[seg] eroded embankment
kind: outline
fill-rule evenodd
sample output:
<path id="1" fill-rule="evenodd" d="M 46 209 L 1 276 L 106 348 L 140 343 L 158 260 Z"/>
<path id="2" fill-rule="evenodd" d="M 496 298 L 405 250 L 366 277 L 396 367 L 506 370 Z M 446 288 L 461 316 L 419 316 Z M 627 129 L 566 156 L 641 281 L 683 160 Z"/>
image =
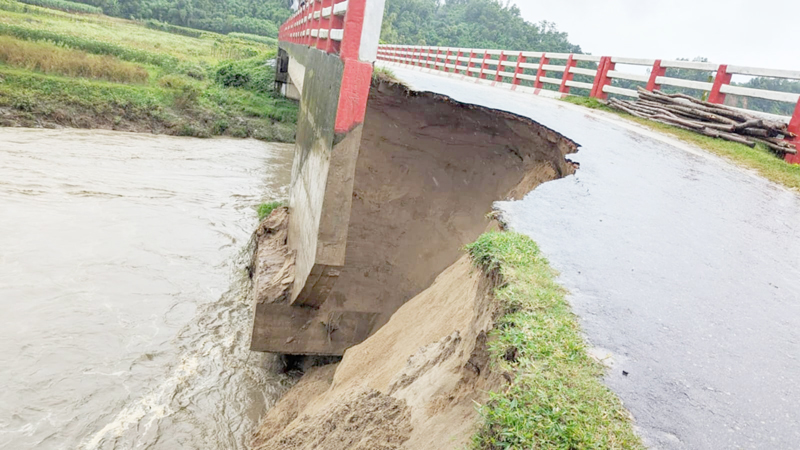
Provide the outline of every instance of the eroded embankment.
<path id="1" fill-rule="evenodd" d="M 312 369 L 266 416 L 253 444 L 258 449 L 418 449 L 463 447 L 474 433 L 478 416 L 475 404 L 487 401 L 489 391 L 501 391 L 514 375 L 492 368 L 487 342 L 499 307 L 493 293 L 502 281 L 497 271 L 476 268 L 462 249 L 493 225 L 489 216 L 493 201 L 521 197 L 539 184 L 574 173 L 574 166 L 564 157 L 578 148 L 574 142 L 532 121 L 511 114 L 463 104 L 433 94 L 412 92 L 397 83 L 377 82 L 371 93 L 356 174 L 346 265 L 322 309 L 381 312 L 381 318 L 369 339 L 347 351 L 341 363 Z M 273 271 L 283 283 L 291 279 L 291 274 Z"/>
<path id="2" fill-rule="evenodd" d="M 487 214 L 496 200 L 520 198 L 540 183 L 572 174 L 575 168 L 564 156 L 577 150 L 576 144 L 553 131 L 519 116 L 453 101 L 447 97 L 410 91 L 399 83 L 375 82 L 371 91 L 356 170 L 351 217 L 348 234 L 345 266 L 322 308 L 334 310 L 381 312 L 373 331 L 383 325 L 399 307 L 431 285 L 436 277 L 460 257 L 463 246 L 475 240 L 491 224 Z"/>

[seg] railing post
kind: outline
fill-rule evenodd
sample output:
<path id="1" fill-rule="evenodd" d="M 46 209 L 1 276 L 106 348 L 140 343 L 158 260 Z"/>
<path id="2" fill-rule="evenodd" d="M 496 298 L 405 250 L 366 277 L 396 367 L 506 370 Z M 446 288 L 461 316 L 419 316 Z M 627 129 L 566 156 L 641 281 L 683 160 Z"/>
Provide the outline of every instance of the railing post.
<path id="1" fill-rule="evenodd" d="M 447 66 L 449 63 L 449 58 L 451 53 L 451 49 L 448 47 L 444 62 L 444 71 L 447 73 L 449 73 L 449 69 Z"/>
<path id="2" fill-rule="evenodd" d="M 436 53 L 435 58 L 434 65 L 433 69 L 438 71 L 439 69 L 439 65 L 441 50 L 441 48 L 437 46 L 436 49 Z"/>
<path id="3" fill-rule="evenodd" d="M 468 66 L 467 75 L 471 77 L 473 76 L 472 73 L 471 68 L 474 68 L 474 64 L 472 60 L 476 58 L 477 54 L 475 53 L 475 49 L 471 49 L 469 59 L 470 57 L 470 60 L 467 66 Z"/>
<path id="4" fill-rule="evenodd" d="M 646 90 L 651 92 L 655 90 L 660 90 L 660 86 L 657 82 L 657 77 L 664 77 L 666 74 L 666 68 L 661 67 L 661 60 L 656 60 L 651 71 L 650 77 L 646 86 Z"/>
<path id="5" fill-rule="evenodd" d="M 488 50 L 484 49 L 483 52 L 483 59 L 481 65 L 481 69 L 479 78 L 482 79 L 486 79 L 486 74 L 485 72 L 488 67 L 489 66 L 485 63 L 488 57 Z"/>
<path id="6" fill-rule="evenodd" d="M 426 46 L 426 55 L 425 68 L 430 69 L 430 63 L 432 52 L 432 47 L 428 46 L 427 48 Z"/>
<path id="7" fill-rule="evenodd" d="M 512 83 L 512 90 L 516 90 L 516 88 L 521 82 L 519 75 L 524 72 L 524 68 L 521 67 L 521 64 L 525 63 L 527 59 L 522 54 L 522 52 L 520 52 L 517 58 L 515 71 L 514 76 Z"/>
<path id="8" fill-rule="evenodd" d="M 799 154 L 793 154 L 785 153 L 785 161 L 791 164 L 800 164 L 800 99 L 799 99 L 788 127 L 788 132 L 798 135 L 789 141 L 794 144 Z"/>
<path id="9" fill-rule="evenodd" d="M 537 89 L 543 89 L 543 83 L 539 80 L 543 77 L 546 76 L 546 72 L 543 67 L 544 65 L 549 64 L 549 58 L 546 57 L 546 53 L 543 53 L 540 59 L 539 65 L 534 86 Z"/>
<path id="10" fill-rule="evenodd" d="M 608 72 L 614 70 L 615 66 L 610 57 L 602 57 L 598 69 L 591 95 L 592 97 L 600 99 L 607 99 L 608 95 L 604 92 L 603 88 L 608 85 L 610 85 L 612 80 L 608 76 Z"/>
<path id="11" fill-rule="evenodd" d="M 503 64 L 507 59 L 508 58 L 504 51 L 501 51 L 501 53 L 498 62 L 496 74 L 494 82 L 502 82 L 502 76 L 499 74 L 504 71 L 503 68 L 504 68 Z"/>
<path id="12" fill-rule="evenodd" d="M 567 95 L 570 91 L 570 86 L 567 86 L 567 82 L 573 80 L 574 74 L 569 70 L 577 65 L 577 60 L 573 60 L 573 54 L 570 54 L 567 60 L 566 66 L 562 78 L 562 82 L 558 91 Z"/>
<path id="13" fill-rule="evenodd" d="M 721 92 L 721 86 L 730 84 L 732 78 L 731 74 L 727 73 L 727 65 L 720 65 L 715 78 L 712 89 L 709 95 L 708 101 L 711 103 L 720 104 L 724 103 L 726 95 Z"/>

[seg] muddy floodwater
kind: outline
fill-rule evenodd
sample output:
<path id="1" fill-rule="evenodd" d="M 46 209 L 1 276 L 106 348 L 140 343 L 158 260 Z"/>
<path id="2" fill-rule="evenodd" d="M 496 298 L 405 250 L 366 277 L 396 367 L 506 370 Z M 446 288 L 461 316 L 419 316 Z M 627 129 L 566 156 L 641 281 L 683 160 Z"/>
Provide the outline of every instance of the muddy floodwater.
<path id="1" fill-rule="evenodd" d="M 286 198 L 291 168 L 292 146 L 248 140 L 220 139 L 204 140 L 100 131 L 0 129 L 0 387 L 0 448 L 17 449 L 156 449 L 241 448 L 264 408 L 276 400 L 287 382 L 276 375 L 274 359 L 248 351 L 251 314 L 247 296 L 246 247 L 257 221 L 256 206 L 267 199 Z"/>

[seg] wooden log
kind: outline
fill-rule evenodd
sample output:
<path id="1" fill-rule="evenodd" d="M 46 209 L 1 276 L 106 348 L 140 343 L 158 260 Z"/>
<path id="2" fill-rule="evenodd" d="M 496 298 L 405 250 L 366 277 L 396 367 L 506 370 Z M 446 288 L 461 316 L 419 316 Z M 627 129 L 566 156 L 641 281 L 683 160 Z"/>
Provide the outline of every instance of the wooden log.
<path id="1" fill-rule="evenodd" d="M 797 149 L 793 146 L 782 146 L 769 141 L 764 139 L 754 139 L 758 142 L 763 144 L 769 148 L 773 151 L 782 155 L 782 154 L 786 153 L 793 154 L 797 154 Z"/>

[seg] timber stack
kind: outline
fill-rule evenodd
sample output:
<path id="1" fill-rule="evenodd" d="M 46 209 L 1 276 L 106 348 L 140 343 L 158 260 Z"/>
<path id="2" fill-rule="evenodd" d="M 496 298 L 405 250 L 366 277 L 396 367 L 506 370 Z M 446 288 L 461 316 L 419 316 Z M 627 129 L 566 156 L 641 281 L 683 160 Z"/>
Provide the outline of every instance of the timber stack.
<path id="1" fill-rule="evenodd" d="M 745 144 L 752 148 L 758 143 L 763 144 L 781 156 L 798 153 L 796 147 L 784 139 L 797 137 L 788 130 L 788 124 L 755 116 L 733 108 L 696 99 L 683 93 L 667 94 L 657 90 L 651 91 L 639 88 L 637 101 L 623 100 L 612 97 L 607 101 L 607 105 L 635 116 L 678 127 L 712 137 Z"/>

